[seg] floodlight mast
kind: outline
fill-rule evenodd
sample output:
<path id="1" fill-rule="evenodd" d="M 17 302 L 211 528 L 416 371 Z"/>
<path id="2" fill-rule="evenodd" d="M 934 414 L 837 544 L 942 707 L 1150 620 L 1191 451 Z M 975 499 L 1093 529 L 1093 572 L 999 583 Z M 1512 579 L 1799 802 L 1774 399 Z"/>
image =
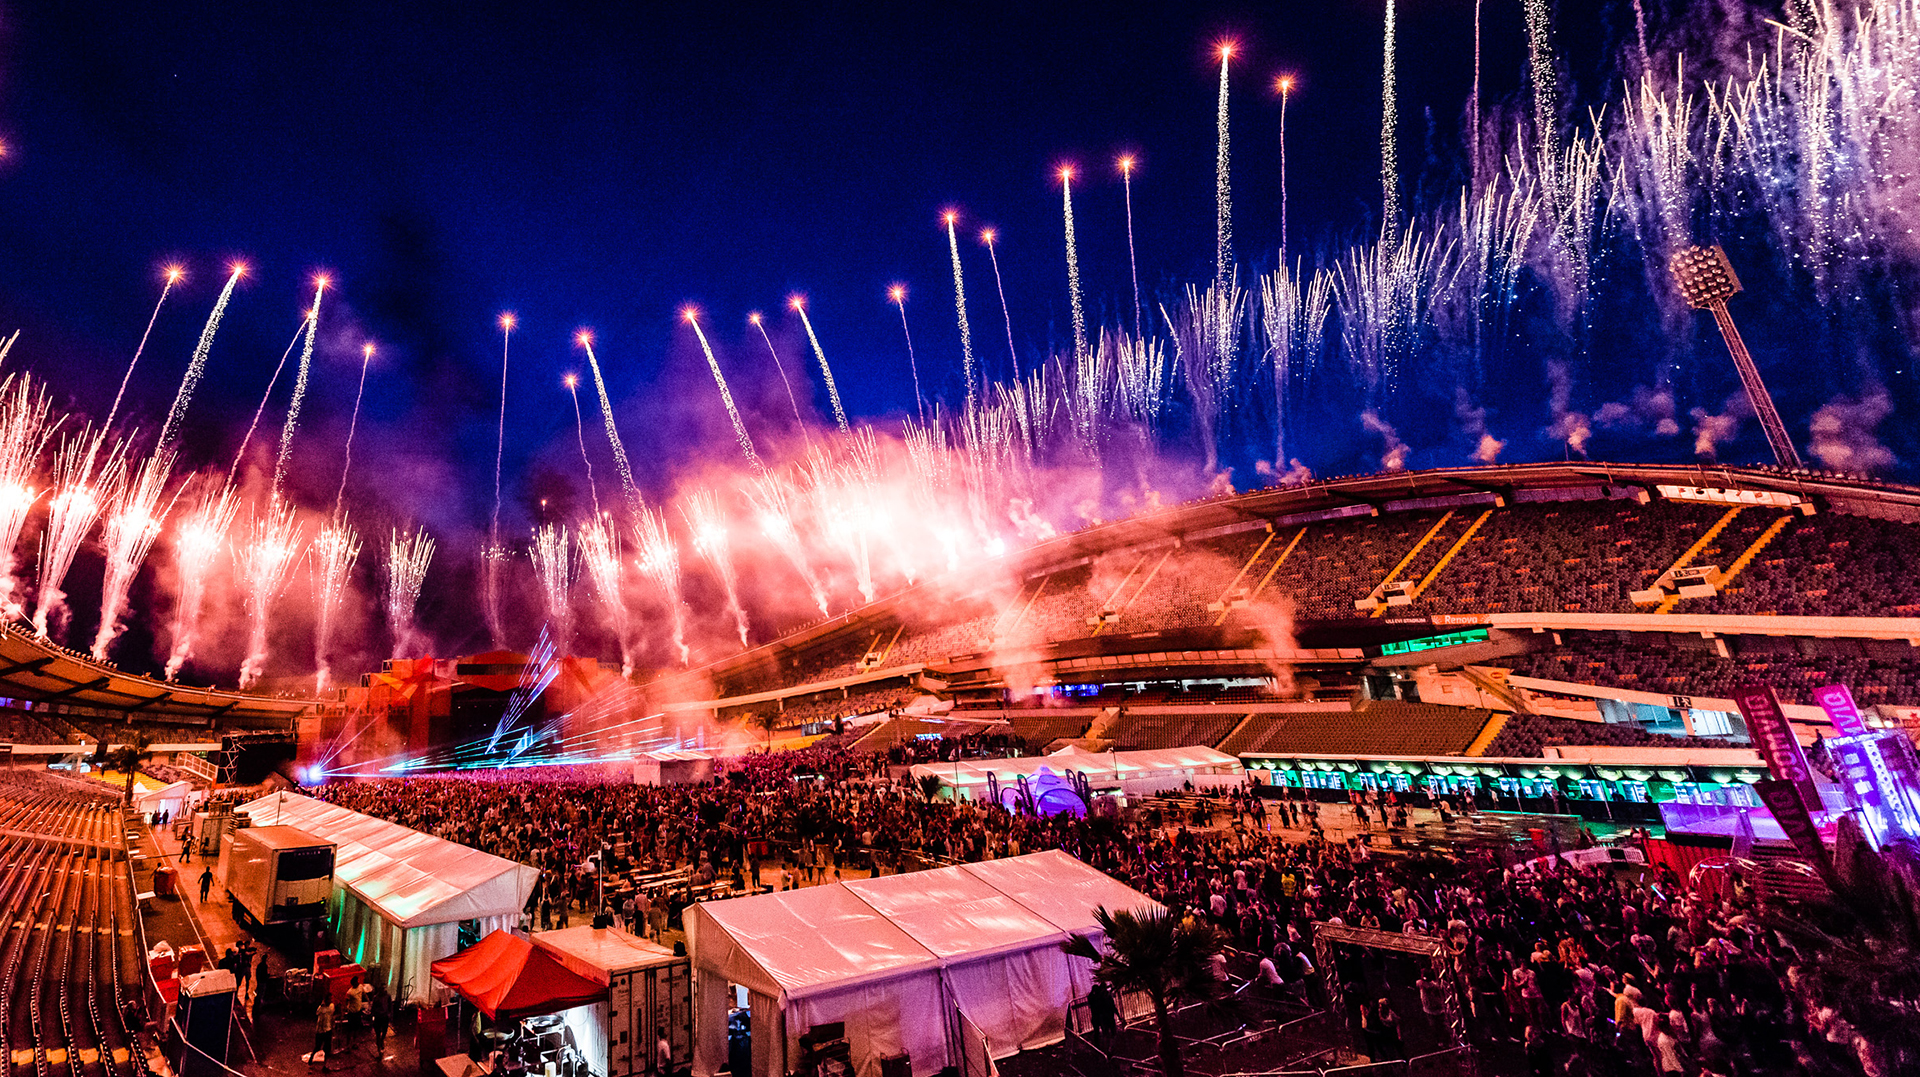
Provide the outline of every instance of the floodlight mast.
<path id="1" fill-rule="evenodd" d="M 1742 287 L 1723 249 L 1717 245 L 1687 248 L 1674 256 L 1671 268 L 1677 285 L 1691 308 L 1711 311 L 1733 359 L 1749 401 L 1763 428 L 1778 465 L 1784 468 L 1802 469 L 1803 464 L 1775 408 L 1770 395 L 1728 311 L 1726 300 L 1741 291 Z"/>

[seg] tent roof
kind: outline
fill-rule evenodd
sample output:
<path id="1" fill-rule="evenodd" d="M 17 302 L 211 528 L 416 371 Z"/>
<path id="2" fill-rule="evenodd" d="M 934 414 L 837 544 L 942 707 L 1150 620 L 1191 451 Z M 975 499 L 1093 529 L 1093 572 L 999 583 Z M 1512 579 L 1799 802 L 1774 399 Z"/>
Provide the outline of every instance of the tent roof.
<path id="1" fill-rule="evenodd" d="M 269 794 L 239 808 L 263 823 L 292 825 L 337 845 L 334 879 L 402 929 L 490 916 L 519 915 L 539 874 L 535 868 L 299 794 Z"/>
<path id="2" fill-rule="evenodd" d="M 1089 752 L 1070 746 L 1053 755 L 915 765 L 912 772 L 916 778 L 930 774 L 941 778 L 950 785 L 984 785 L 990 773 L 1003 783 L 1034 775 L 1043 768 L 1063 776 L 1076 771 L 1084 773 L 1092 780 L 1117 780 L 1146 775 L 1240 767 L 1238 758 L 1205 746 L 1169 748 L 1126 752 Z"/>
<path id="3" fill-rule="evenodd" d="M 994 861 L 699 904 L 693 910 L 701 928 L 693 934 L 695 966 L 716 971 L 763 994 L 797 998 L 832 989 L 979 960 L 997 954 L 1055 946 L 1068 932 L 1097 933 L 1092 910 L 1099 904 L 1115 910 L 1158 906 L 1150 898 L 1057 850 Z"/>
<path id="4" fill-rule="evenodd" d="M 493 1019 L 516 1019 L 550 1013 L 600 1001 L 607 997 L 606 986 L 566 968 L 557 958 L 522 938 L 497 929 L 471 948 L 432 963 L 432 977 L 457 991 Z"/>
<path id="5" fill-rule="evenodd" d="M 668 949 L 615 928 L 583 926 L 534 933 L 532 940 L 535 946 L 550 952 L 570 969 L 597 982 L 608 983 L 612 974 L 686 961 L 685 957 L 677 957 Z"/>

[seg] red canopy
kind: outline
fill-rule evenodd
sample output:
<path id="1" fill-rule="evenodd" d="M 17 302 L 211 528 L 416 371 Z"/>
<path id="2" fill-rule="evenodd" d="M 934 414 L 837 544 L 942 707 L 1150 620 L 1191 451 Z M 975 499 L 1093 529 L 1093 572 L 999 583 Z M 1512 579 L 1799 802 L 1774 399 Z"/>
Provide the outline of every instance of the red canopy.
<path id="1" fill-rule="evenodd" d="M 565 968 L 558 960 L 524 939 L 498 929 L 469 949 L 431 964 L 432 978 L 453 988 L 493 1019 L 510 1020 L 551 1013 L 607 999 L 607 987 Z"/>

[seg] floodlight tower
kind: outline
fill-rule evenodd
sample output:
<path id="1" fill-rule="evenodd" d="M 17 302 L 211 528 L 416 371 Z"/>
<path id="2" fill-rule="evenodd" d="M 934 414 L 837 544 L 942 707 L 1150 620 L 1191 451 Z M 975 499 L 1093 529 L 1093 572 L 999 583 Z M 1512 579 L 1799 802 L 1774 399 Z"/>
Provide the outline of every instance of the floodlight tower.
<path id="1" fill-rule="evenodd" d="M 1798 469 L 1803 464 L 1774 406 L 1771 398 L 1727 308 L 1726 300 L 1743 289 L 1722 247 L 1717 245 L 1692 247 L 1678 253 L 1672 261 L 1672 273 L 1683 296 L 1692 308 L 1711 311 L 1737 368 L 1747 396 L 1765 432 L 1779 466 Z"/>

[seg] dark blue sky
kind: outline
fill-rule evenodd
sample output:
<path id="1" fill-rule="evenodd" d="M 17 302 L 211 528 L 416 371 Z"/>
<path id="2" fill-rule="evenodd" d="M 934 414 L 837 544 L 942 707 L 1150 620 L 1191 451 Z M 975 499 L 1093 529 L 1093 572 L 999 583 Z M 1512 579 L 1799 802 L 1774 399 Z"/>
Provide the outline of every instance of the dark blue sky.
<path id="1" fill-rule="evenodd" d="M 874 416 L 907 408 L 911 395 L 890 282 L 910 285 L 909 315 L 931 390 L 958 391 L 958 344 L 940 210 L 960 209 L 976 348 L 991 372 L 1005 369 L 1007 346 L 978 227 L 995 225 L 1023 362 L 1066 334 L 1057 163 L 1079 163 L 1076 210 L 1091 316 L 1122 310 L 1128 291 L 1116 152 L 1140 155 L 1134 198 L 1144 285 L 1201 277 L 1212 258 L 1213 42 L 1229 35 L 1243 42 L 1234 80 L 1236 230 L 1243 259 L 1270 261 L 1278 239 L 1277 107 L 1267 87 L 1279 70 L 1301 78 L 1290 112 L 1293 235 L 1298 247 L 1361 227 L 1376 208 L 1380 4 L 1342 0 L 1331 4 L 892 6 L 869 11 L 807 5 L 742 10 L 561 4 L 400 9 L 397 5 L 8 5 L 0 47 L 0 289 L 0 325 L 25 330 L 16 354 L 84 409 L 102 412 L 154 298 L 157 266 L 175 257 L 190 266 L 133 381 L 137 417 L 158 421 L 231 256 L 256 267 L 231 306 L 189 425 L 189 451 L 225 460 L 306 303 L 315 268 L 338 279 L 322 320 L 332 353 L 318 368 L 303 434 L 308 491 L 329 493 L 363 336 L 380 343 L 356 467 L 416 488 L 389 501 L 445 531 L 478 524 L 486 512 L 498 370 L 497 312 L 518 312 L 509 408 L 508 481 L 524 498 L 543 467 L 577 482 L 561 373 L 581 367 L 570 333 L 591 325 L 640 472 L 655 476 L 721 431 L 697 351 L 673 317 L 682 303 L 699 303 L 752 424 L 778 425 L 785 403 L 758 339 L 744 336 L 747 310 L 768 310 L 785 357 L 803 358 L 783 297 L 804 290 L 851 412 Z M 1414 177 L 1432 145 L 1449 146 L 1471 72 L 1470 0 L 1444 0 L 1403 14 L 1403 158 Z M 1489 13 L 1489 95 L 1510 92 L 1520 76 L 1517 14 Z"/>

